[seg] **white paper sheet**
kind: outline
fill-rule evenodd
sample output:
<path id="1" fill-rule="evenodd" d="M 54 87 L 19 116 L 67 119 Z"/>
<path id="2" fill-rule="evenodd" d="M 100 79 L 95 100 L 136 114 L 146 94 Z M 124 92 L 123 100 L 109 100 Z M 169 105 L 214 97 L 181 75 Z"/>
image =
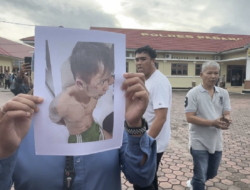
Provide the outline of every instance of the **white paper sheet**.
<path id="1" fill-rule="evenodd" d="M 44 102 L 39 106 L 40 110 L 35 116 L 34 120 L 35 134 L 35 142 L 36 154 L 41 155 L 84 155 L 119 148 L 122 143 L 125 109 L 124 92 L 120 89 L 121 85 L 124 80 L 123 75 L 125 72 L 125 35 L 116 33 L 88 30 L 59 28 L 53 27 L 36 27 L 35 32 L 35 41 L 34 94 L 44 98 Z M 109 88 L 101 91 L 106 93 L 98 99 L 92 114 L 88 114 L 91 112 L 91 105 L 95 105 L 95 97 L 92 104 L 85 104 L 78 100 L 83 97 L 94 96 L 91 86 L 87 84 L 82 86 L 78 84 L 72 75 L 70 58 L 73 50 L 77 43 L 86 44 L 88 41 L 91 47 L 94 42 L 102 43 L 113 52 L 114 64 L 114 69 L 112 73 L 115 77 L 114 84 L 108 85 Z M 81 127 L 87 125 L 88 121 L 98 123 L 100 136 L 105 136 L 112 135 L 112 138 L 105 140 L 99 140 L 91 142 L 73 143 L 68 143 L 68 138 L 70 133 L 74 135 L 83 130 Z M 102 88 L 102 83 L 107 85 L 107 80 L 103 80 L 101 84 L 96 82 L 95 88 Z M 82 142 L 83 138 L 81 134 L 77 135 L 78 142 Z M 61 118 L 60 122 L 65 124 L 56 124 L 57 117 Z M 85 89 L 85 96 L 81 96 L 83 92 L 79 89 Z M 107 115 L 110 120 L 106 121 Z M 94 116 L 92 121 L 90 115 Z"/>

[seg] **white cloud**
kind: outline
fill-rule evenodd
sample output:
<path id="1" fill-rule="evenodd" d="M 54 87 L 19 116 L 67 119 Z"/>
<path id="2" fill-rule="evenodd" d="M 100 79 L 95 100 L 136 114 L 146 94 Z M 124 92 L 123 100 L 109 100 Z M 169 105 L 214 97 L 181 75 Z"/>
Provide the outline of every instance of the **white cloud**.
<path id="1" fill-rule="evenodd" d="M 141 25 L 136 22 L 133 18 L 129 17 L 127 17 L 123 15 L 117 14 L 119 15 L 116 15 L 117 20 L 120 22 L 122 28 L 132 28 L 136 29 L 141 28 Z"/>
<path id="2" fill-rule="evenodd" d="M 30 36 L 34 36 L 34 28 L 36 27 L 30 26 L 19 25 L 8 23 L 0 22 L 0 37 L 3 37 L 20 43 L 20 39 L 26 37 Z M 10 13 L 3 14 L 0 16 L 0 20 L 3 21 L 16 21 L 17 16 L 12 14 L 9 12 Z M 23 23 L 32 25 L 36 24 L 30 20 L 23 17 L 21 17 L 18 19 L 19 23 Z"/>
<path id="3" fill-rule="evenodd" d="M 117 14 L 122 11 L 122 7 L 121 5 L 122 1 L 120 0 L 95 0 L 102 6 L 102 10 L 107 13 L 110 14 Z"/>
<path id="4" fill-rule="evenodd" d="M 96 0 L 90 1 L 74 0 L 70 1 L 66 0 L 38 0 L 34 1 L 26 0 L 19 1 L 15 0 L 0 0 L 0 20 L 31 24 L 55 26 L 63 25 L 64 27 L 79 28 L 89 28 L 89 26 L 134 28 L 162 30 L 201 32 L 213 32 L 243 34 L 250 34 L 250 27 L 249 23 L 250 13 L 249 9 L 250 5 L 250 0 L 241 0 L 241 3 L 234 0 L 221 1 L 215 0 L 204 1 L 196 0 L 146 0 L 142 1 L 126 0 Z M 0 22 L 1 37 L 16 40 L 25 37 L 34 35 L 34 27 L 6 24 Z"/>

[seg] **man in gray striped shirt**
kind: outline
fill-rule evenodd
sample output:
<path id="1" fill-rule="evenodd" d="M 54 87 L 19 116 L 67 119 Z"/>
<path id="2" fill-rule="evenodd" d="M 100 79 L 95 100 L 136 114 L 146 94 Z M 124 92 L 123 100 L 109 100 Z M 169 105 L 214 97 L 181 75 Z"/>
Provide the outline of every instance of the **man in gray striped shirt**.
<path id="1" fill-rule="evenodd" d="M 194 170 L 193 169 L 194 174 L 191 182 L 187 181 L 187 186 L 194 190 L 204 190 L 206 181 L 215 177 L 216 176 L 221 159 L 223 147 L 223 143 L 222 130 L 228 130 L 231 122 L 230 115 L 231 106 L 228 92 L 225 90 L 216 86 L 215 85 L 219 77 L 219 73 L 220 67 L 218 63 L 214 61 L 206 61 L 202 66 L 202 71 L 200 75 L 202 79 L 202 83 L 189 91 L 186 96 L 185 105 L 185 111 L 187 120 L 190 124 L 189 135 L 189 142 L 190 152 L 193 158 Z"/>

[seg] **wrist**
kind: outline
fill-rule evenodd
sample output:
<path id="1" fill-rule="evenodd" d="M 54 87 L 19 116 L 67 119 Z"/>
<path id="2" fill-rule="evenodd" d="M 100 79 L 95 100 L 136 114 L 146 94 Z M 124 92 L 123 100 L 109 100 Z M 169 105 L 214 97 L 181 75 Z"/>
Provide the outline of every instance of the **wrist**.
<path id="1" fill-rule="evenodd" d="M 0 148 L 0 160 L 3 159 L 5 159 L 9 157 L 14 154 L 16 150 L 14 151 L 6 151 Z"/>
<path id="2" fill-rule="evenodd" d="M 130 123 L 130 127 L 126 121 L 124 122 L 124 126 L 125 130 L 129 135 L 138 136 L 138 135 L 140 136 L 144 134 L 148 129 L 148 125 L 146 120 L 143 117 L 140 122 L 141 124 L 138 123 L 136 124 L 140 126 L 136 127 L 138 126 L 132 126 Z"/>
<path id="3" fill-rule="evenodd" d="M 126 122 L 128 126 L 129 127 L 133 128 L 134 127 L 141 127 L 142 125 L 142 119 L 141 119 L 138 121 L 132 122 L 130 123 L 126 121 Z"/>
<path id="4" fill-rule="evenodd" d="M 216 127 L 215 122 L 217 120 L 211 120 L 213 121 L 209 121 L 211 122 L 211 126 L 212 126 Z"/>
<path id="5" fill-rule="evenodd" d="M 21 84 L 23 81 L 23 77 L 19 76 L 18 75 L 15 79 L 16 82 Z"/>
<path id="6" fill-rule="evenodd" d="M 212 126 L 218 129 L 220 129 L 220 125 L 219 127 L 216 123 L 216 120 L 212 120 L 214 121 L 211 121 L 211 125 L 209 126 Z"/>

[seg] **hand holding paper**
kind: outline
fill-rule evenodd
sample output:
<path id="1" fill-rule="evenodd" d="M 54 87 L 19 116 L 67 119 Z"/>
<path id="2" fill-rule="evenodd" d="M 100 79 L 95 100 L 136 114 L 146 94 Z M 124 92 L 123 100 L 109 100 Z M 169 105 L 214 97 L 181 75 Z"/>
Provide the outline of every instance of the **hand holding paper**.
<path id="1" fill-rule="evenodd" d="M 43 99 L 39 97 L 23 94 L 19 94 L 13 98 L 1 107 L 0 118 L 0 159 L 5 158 L 6 158 L 15 152 L 18 147 L 28 132 L 30 128 L 31 123 L 31 119 L 33 115 L 34 112 L 38 112 L 38 108 L 36 104 L 43 102 Z"/>
<path id="2" fill-rule="evenodd" d="M 124 74 L 125 80 L 123 83 L 122 87 L 125 91 L 126 103 L 126 111 L 125 118 L 127 122 L 130 127 L 138 127 L 142 125 L 141 123 L 141 119 L 148 105 L 149 99 L 148 91 L 146 90 L 145 83 L 145 78 L 144 74 L 140 73 L 126 73 Z"/>

